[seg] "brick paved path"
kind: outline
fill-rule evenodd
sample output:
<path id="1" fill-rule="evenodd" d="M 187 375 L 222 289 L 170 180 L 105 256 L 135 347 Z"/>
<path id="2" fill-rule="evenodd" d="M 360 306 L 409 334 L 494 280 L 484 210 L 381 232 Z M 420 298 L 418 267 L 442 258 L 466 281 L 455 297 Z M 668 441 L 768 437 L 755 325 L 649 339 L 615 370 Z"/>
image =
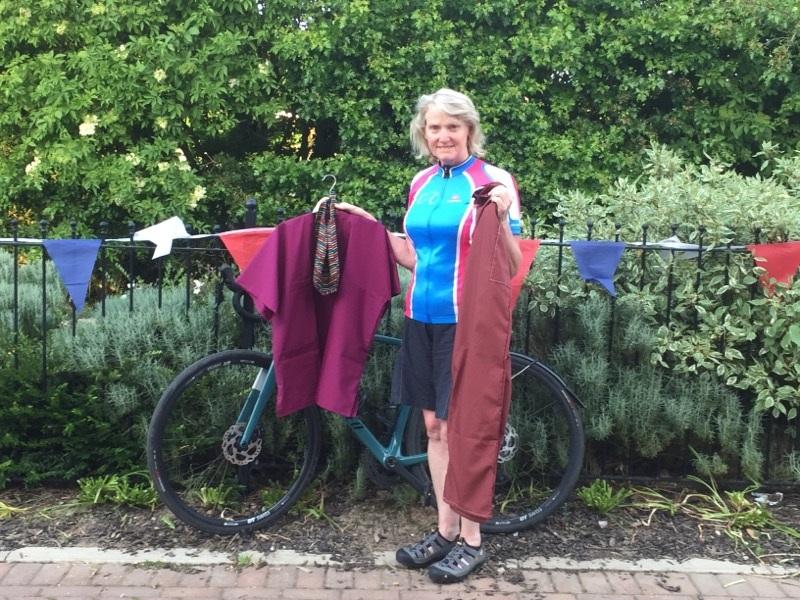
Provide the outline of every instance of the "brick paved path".
<path id="1" fill-rule="evenodd" d="M 800 579 L 747 575 L 721 575 L 688 573 L 633 573 L 609 571 L 584 572 L 529 570 L 516 571 L 501 580 L 478 574 L 465 583 L 447 586 L 433 585 L 423 573 L 385 568 L 366 570 L 342 570 L 331 567 L 264 566 L 238 569 L 228 566 L 190 567 L 180 566 L 165 568 L 157 564 L 133 566 L 114 564 L 0 562 L 0 600 L 24 600 L 31 598 L 80 598 L 86 600 L 133 598 L 175 599 L 179 598 L 237 600 L 262 598 L 305 600 L 473 600 L 488 598 L 492 600 L 593 600 L 620 599 L 624 600 L 751 599 L 767 600 L 793 598 L 800 599 Z"/>

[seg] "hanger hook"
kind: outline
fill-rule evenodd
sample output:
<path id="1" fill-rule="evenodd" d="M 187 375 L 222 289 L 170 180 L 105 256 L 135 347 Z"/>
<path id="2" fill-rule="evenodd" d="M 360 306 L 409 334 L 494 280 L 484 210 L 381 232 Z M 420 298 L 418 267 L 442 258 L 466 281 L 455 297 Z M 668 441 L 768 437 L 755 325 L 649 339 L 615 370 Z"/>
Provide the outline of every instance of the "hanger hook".
<path id="1" fill-rule="evenodd" d="M 337 182 L 335 174 L 330 173 L 323 176 L 322 181 L 325 182 L 328 178 L 332 178 L 333 179 L 333 183 L 330 188 L 329 193 L 329 195 L 334 195 L 335 193 L 334 189 L 336 185 Z"/>

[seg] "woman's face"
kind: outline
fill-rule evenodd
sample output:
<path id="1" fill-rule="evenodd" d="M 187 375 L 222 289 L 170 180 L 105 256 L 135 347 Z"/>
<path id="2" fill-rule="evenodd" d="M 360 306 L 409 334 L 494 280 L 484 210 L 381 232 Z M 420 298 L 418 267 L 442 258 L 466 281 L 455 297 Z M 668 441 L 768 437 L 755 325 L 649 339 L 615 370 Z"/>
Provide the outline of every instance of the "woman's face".
<path id="1" fill-rule="evenodd" d="M 464 121 L 457 117 L 451 116 L 432 106 L 427 111 L 425 115 L 425 125 L 424 134 L 429 152 L 440 162 L 444 165 L 455 165 L 461 163 L 469 157 L 468 142 L 470 132 L 469 127 Z"/>

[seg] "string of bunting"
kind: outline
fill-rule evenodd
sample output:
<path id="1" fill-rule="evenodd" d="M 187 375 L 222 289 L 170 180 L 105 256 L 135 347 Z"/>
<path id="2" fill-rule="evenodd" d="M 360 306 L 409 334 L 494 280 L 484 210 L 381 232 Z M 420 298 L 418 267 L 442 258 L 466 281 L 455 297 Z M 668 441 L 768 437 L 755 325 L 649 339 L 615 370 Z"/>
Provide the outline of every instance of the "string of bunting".
<path id="1" fill-rule="evenodd" d="M 84 306 L 89 284 L 102 240 L 96 239 L 68 239 L 0 238 L 0 245 L 17 244 L 42 244 L 51 259 L 78 313 Z M 189 234 L 180 218 L 176 216 L 135 232 L 133 236 L 134 241 L 146 241 L 155 244 L 152 260 L 171 254 L 174 239 L 195 239 L 218 236 L 240 270 L 244 269 L 261 246 L 275 229 L 271 227 L 258 227 L 211 234 Z M 641 243 L 577 240 L 568 242 L 582 280 L 602 286 L 610 295 L 615 296 L 614 277 L 625 247 L 644 247 Z M 757 265 L 765 270 L 759 281 L 768 294 L 772 294 L 777 283 L 789 285 L 800 267 L 800 241 L 764 244 L 753 244 L 735 249 L 745 249 L 753 255 Z M 519 240 L 522 258 L 518 271 L 512 281 L 512 295 L 515 302 L 521 290 L 526 276 L 541 245 L 548 241 L 538 240 Z M 680 259 L 696 258 L 700 246 L 682 242 L 675 236 L 647 246 Z M 106 239 L 111 242 L 130 242 L 130 237 Z"/>

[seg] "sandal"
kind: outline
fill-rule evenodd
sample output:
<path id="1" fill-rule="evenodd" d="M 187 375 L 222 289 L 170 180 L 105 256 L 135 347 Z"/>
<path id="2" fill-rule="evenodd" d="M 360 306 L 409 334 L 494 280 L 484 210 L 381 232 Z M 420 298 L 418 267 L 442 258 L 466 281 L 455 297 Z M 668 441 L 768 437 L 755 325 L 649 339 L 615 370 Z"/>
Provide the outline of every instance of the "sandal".
<path id="1" fill-rule="evenodd" d="M 469 545 L 461 538 L 443 559 L 430 566 L 428 573 L 432 582 L 443 584 L 455 583 L 463 580 L 487 560 L 487 556 L 482 546 L 477 548 Z"/>
<path id="2" fill-rule="evenodd" d="M 432 532 L 424 537 L 421 541 L 409 546 L 401 547 L 396 553 L 396 559 L 398 563 L 409 568 L 422 568 L 427 567 L 445 557 L 455 545 L 455 541 L 448 540 L 437 531 Z"/>

